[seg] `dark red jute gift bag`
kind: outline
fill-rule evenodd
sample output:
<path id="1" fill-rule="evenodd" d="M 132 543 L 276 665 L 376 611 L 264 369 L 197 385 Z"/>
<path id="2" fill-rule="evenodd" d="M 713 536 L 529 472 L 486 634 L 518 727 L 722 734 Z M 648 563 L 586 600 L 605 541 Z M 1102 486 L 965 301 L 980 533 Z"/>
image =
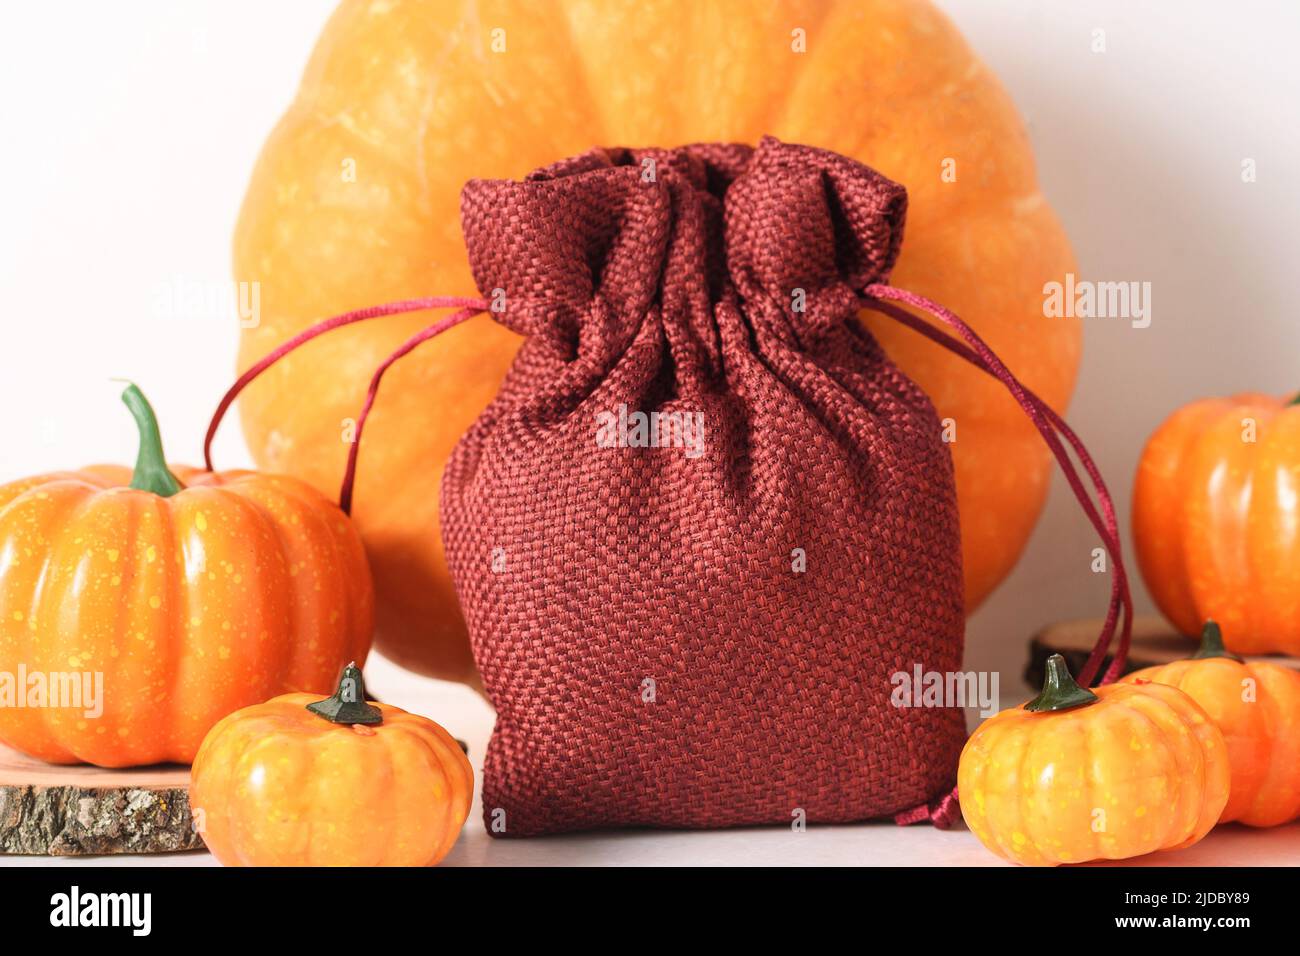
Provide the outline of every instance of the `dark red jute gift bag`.
<path id="1" fill-rule="evenodd" d="M 596 826 L 706 827 L 787 822 L 801 809 L 811 821 L 857 821 L 913 807 L 950 788 L 966 728 L 959 708 L 892 708 L 890 676 L 914 667 L 951 673 L 962 666 L 963 618 L 959 531 L 951 461 L 930 401 L 857 325 L 855 288 L 886 278 L 900 246 L 905 190 L 867 169 L 828 153 L 772 143 L 761 148 L 706 146 L 667 151 L 597 151 L 515 181 L 471 181 L 462 193 L 462 222 L 475 279 L 485 296 L 504 289 L 506 308 L 497 319 L 528 337 L 499 394 L 452 454 L 442 484 L 443 539 L 483 682 L 499 716 L 484 767 L 483 804 L 488 825 L 504 811 L 505 835 L 528 835 Z M 621 423 L 634 413 L 660 416 L 643 437 Z M 669 447 L 635 447 L 664 436 Z"/>
<path id="2" fill-rule="evenodd" d="M 701 145 L 669 150 L 595 150 L 513 181 L 470 181 L 462 194 L 462 226 L 481 300 L 416 299 L 340 316 L 309 329 L 249 370 L 226 396 L 208 436 L 238 390 L 278 357 L 329 328 L 399 311 L 456 304 L 463 310 L 412 338 L 376 371 L 359 423 L 340 503 L 348 508 L 360 434 L 386 367 L 427 339 L 482 309 L 527 338 L 497 396 L 453 451 L 440 489 L 444 544 L 480 672 L 498 718 L 485 760 L 482 802 L 489 833 L 515 837 L 613 826 L 714 827 L 763 823 L 953 820 L 958 812 L 952 789 L 966 728 L 960 706 L 898 706 L 896 675 L 961 670 L 964 626 L 959 527 L 951 459 L 933 406 L 855 319 L 864 305 L 885 312 L 1003 379 L 1042 432 L 1113 557 L 1111 612 L 1083 679 L 1092 680 L 1122 616 L 1121 646 L 1104 679 L 1121 672 L 1131 615 L 1113 508 L 1092 460 L 1062 420 L 1020 384 L 962 321 L 933 303 L 885 284 L 900 249 L 906 206 L 905 188 L 838 154 L 766 139 L 759 146 Z M 1071 443 L 1098 491 L 1098 515 L 1060 440 Z M 917 305 L 960 332 L 960 342 L 893 303 Z"/>

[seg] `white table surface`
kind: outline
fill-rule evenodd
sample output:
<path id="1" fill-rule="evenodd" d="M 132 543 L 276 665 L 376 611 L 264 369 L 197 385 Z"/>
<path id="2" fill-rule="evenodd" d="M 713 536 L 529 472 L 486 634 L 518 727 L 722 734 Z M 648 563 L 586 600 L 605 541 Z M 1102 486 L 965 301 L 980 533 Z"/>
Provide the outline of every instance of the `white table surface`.
<path id="1" fill-rule="evenodd" d="M 476 775 L 476 799 L 460 840 L 443 866 L 769 865 L 774 866 L 1008 866 L 988 851 L 962 826 L 946 832 L 923 825 L 902 828 L 886 823 L 828 827 L 811 826 L 801 834 L 784 827 L 753 828 L 713 831 L 611 831 L 517 840 L 492 839 L 484 830 L 478 796 L 481 785 L 481 763 L 493 722 L 493 711 L 479 695 L 461 686 L 417 677 L 374 654 L 366 668 L 367 687 L 383 701 L 432 717 L 468 743 Z M 1257 830 L 1236 825 L 1220 827 L 1194 847 L 1123 862 L 1131 866 L 1300 866 L 1300 823 L 1269 830 Z M 148 856 L 68 857 L 63 858 L 0 856 L 0 866 L 48 865 L 53 866 L 117 865 L 216 866 L 216 861 L 206 851 Z"/>

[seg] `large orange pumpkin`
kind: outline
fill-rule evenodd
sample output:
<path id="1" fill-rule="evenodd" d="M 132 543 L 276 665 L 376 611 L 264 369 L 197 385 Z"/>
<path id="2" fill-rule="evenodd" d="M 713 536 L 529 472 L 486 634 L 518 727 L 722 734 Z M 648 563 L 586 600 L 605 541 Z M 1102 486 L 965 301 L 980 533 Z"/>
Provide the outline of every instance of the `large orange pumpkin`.
<path id="1" fill-rule="evenodd" d="M 1133 534 L 1141 573 L 1159 609 L 1184 635 L 1195 636 L 1207 618 L 1220 622 L 1227 647 L 1240 654 L 1283 653 L 1300 656 L 1300 407 L 1284 398 L 1252 393 L 1195 401 L 1172 414 L 1150 438 L 1141 455 L 1133 495 Z"/>
<path id="2" fill-rule="evenodd" d="M 141 428 L 141 449 L 135 470 L 105 465 L 43 475 L 0 486 L 0 741 L 35 757 L 57 763 L 85 762 L 112 767 L 192 760 L 205 734 L 220 718 L 241 707 L 290 690 L 326 692 L 346 660 L 366 657 L 372 633 L 373 593 L 364 551 L 357 531 L 337 507 L 298 479 L 241 471 L 213 473 L 164 465 L 156 421 L 148 403 L 133 385 L 124 395 Z"/>
<path id="3" fill-rule="evenodd" d="M 1043 286 L 1074 268 L 1069 244 L 1036 183 L 1029 143 L 1008 96 L 944 16 L 924 2 L 889 0 L 603 0 L 352 0 L 341 4 L 316 48 L 298 95 L 262 152 L 242 210 L 235 242 L 236 278 L 260 283 L 261 322 L 243 333 L 240 362 L 246 367 L 311 322 L 345 310 L 416 295 L 473 293 L 458 221 L 459 190 L 470 177 L 513 177 L 597 145 L 676 145 L 696 141 L 756 141 L 763 135 L 831 149 L 862 161 L 907 186 L 911 199 L 906 241 L 893 279 L 962 313 L 1026 384 L 1059 410 L 1068 402 L 1079 358 L 1080 329 L 1075 319 L 1043 317 Z M 398 363 L 381 393 L 362 449 L 354 512 L 376 573 L 378 646 L 403 664 L 445 677 L 470 679 L 474 668 L 442 552 L 437 517 L 439 479 L 450 449 L 494 394 L 519 341 L 482 315 Z M 890 353 L 956 424 L 955 458 L 969 609 L 977 605 L 1015 563 L 1048 493 L 1049 460 L 1040 438 L 1000 385 L 905 329 L 876 316 L 866 319 Z M 323 336 L 280 363 L 249 389 L 241 405 L 246 437 L 261 467 L 295 474 L 333 495 L 343 472 L 350 430 L 375 365 L 432 317 L 424 314 L 379 320 Z"/>

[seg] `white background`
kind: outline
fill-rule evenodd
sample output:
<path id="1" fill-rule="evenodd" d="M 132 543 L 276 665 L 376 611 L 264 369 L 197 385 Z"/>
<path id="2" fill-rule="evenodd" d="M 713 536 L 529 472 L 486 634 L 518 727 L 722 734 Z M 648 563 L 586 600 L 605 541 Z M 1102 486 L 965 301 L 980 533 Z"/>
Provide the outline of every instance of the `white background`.
<path id="1" fill-rule="evenodd" d="M 0 332 L 0 481 L 54 467 L 133 459 L 135 439 L 109 376 L 136 379 L 159 408 L 172 460 L 196 461 L 212 404 L 232 379 L 237 333 L 233 317 L 220 302 L 177 309 L 164 301 L 193 287 L 216 288 L 230 276 L 230 237 L 247 178 L 262 142 L 289 101 L 333 0 L 125 0 L 117 2 L 5 3 L 0 41 Z M 1085 356 L 1070 419 L 1093 450 L 1127 520 L 1130 484 L 1142 441 L 1170 410 L 1196 396 L 1246 390 L 1300 391 L 1300 311 L 1297 306 L 1300 126 L 1300 6 L 1291 2 L 1091 0 L 942 0 L 941 4 L 1003 80 L 1028 122 L 1046 192 L 1072 237 L 1084 277 L 1152 282 L 1153 322 L 1144 330 L 1115 319 L 1085 320 Z M 1094 536 L 1061 481 L 1017 571 L 970 624 L 967 666 L 1004 671 L 1004 692 L 1022 668 L 1028 634 L 1050 620 L 1101 613 L 1105 591 L 1086 567 Z M 216 446 L 223 467 L 248 463 L 234 419 Z M 1241 182 L 1242 159 L 1257 161 L 1258 182 Z M 1107 52 L 1091 52 L 1094 29 L 1105 29 Z M 418 699 L 415 678 L 392 680 Z"/>

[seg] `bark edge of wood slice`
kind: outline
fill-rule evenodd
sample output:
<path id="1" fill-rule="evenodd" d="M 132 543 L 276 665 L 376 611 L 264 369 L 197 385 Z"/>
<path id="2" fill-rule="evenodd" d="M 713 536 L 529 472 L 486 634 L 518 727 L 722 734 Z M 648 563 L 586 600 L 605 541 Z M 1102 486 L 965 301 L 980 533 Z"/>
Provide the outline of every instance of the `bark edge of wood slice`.
<path id="1" fill-rule="evenodd" d="M 1042 686 L 1046 661 L 1051 654 L 1060 653 L 1066 660 L 1072 674 L 1078 674 L 1083 667 L 1102 628 L 1103 618 L 1066 621 L 1050 625 L 1039 631 L 1029 642 L 1029 658 L 1023 677 L 1030 688 L 1036 690 Z M 1164 664 L 1189 657 L 1197 650 L 1199 639 L 1180 634 L 1159 615 L 1137 615 L 1134 619 L 1130 649 L 1124 674 L 1152 666 Z M 1300 668 L 1300 660 L 1283 656 L 1263 656 L 1245 655 L 1247 661 L 1267 661 L 1294 668 Z M 1101 668 L 1102 673 L 1113 658 L 1108 654 Z M 1112 649 L 1118 640 L 1117 636 L 1112 642 Z"/>
<path id="2" fill-rule="evenodd" d="M 166 765 L 138 768 L 112 769 L 81 765 L 52 765 L 0 744 L 0 854 L 68 856 L 81 855 L 150 854 L 203 849 L 203 843 L 192 822 L 188 794 L 190 775 L 188 766 Z"/>

